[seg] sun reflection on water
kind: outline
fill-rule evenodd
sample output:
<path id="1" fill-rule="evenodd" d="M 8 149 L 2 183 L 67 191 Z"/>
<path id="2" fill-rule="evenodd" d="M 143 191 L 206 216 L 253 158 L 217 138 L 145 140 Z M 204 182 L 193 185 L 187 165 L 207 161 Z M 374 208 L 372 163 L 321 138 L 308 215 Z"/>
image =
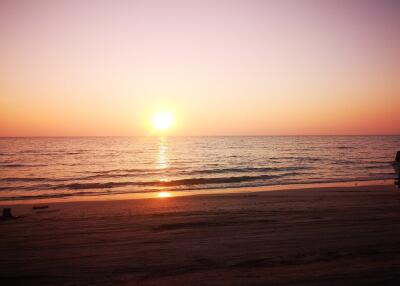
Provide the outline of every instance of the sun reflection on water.
<path id="1" fill-rule="evenodd" d="M 158 151 L 156 165 L 157 163 L 156 168 L 160 170 L 165 170 L 169 168 L 169 164 L 168 151 L 167 140 L 164 136 L 159 138 L 158 147 Z M 159 188 L 160 192 L 158 194 L 157 192 L 157 197 L 162 198 L 171 197 L 171 193 L 170 193 L 166 191 L 161 191 L 162 189 L 166 189 L 166 187 L 161 187 Z M 161 172 L 158 181 L 161 183 L 165 183 L 170 181 L 171 180 L 163 176 L 164 172 L 164 171 Z"/>
<path id="2" fill-rule="evenodd" d="M 160 169 L 165 169 L 169 167 L 168 156 L 168 150 L 167 143 L 165 137 L 160 137 L 159 142 L 158 154 L 157 161 L 157 168 Z"/>

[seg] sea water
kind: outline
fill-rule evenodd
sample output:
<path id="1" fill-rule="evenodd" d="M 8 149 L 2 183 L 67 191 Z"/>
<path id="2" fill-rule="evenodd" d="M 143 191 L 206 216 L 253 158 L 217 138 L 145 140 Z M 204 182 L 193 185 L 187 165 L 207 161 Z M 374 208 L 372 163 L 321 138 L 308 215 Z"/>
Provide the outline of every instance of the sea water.
<path id="1" fill-rule="evenodd" d="M 112 196 L 116 194 L 135 194 L 154 193 L 167 190 L 178 192 L 204 191 L 209 193 L 215 190 L 261 186 L 277 186 L 295 184 L 305 184 L 388 179 L 394 179 L 395 173 L 391 164 L 397 151 L 400 150 L 400 136 L 262 136 L 258 137 L 81 137 L 59 138 L 0 138 L 0 201 L 15 201 L 45 198 L 89 198 L 95 196 Z"/>

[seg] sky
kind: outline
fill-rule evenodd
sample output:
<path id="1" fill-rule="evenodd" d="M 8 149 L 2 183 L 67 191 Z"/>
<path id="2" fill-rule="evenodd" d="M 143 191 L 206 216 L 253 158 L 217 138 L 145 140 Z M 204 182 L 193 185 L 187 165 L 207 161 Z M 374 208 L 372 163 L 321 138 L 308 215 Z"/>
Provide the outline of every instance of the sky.
<path id="1" fill-rule="evenodd" d="M 0 0 L 0 136 L 138 136 L 155 134 L 148 122 L 152 114 L 160 110 L 174 113 L 174 125 L 168 135 L 188 136 L 197 135 L 265 135 L 400 134 L 400 0 L 334 0 L 330 1 L 308 0 L 198 0 L 89 1 L 68 0 Z"/>

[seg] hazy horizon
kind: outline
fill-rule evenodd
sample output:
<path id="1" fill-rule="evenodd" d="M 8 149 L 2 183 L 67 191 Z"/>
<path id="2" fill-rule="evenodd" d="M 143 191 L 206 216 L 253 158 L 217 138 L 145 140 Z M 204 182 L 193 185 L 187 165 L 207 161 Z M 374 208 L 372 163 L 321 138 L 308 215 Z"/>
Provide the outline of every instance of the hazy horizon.
<path id="1" fill-rule="evenodd" d="M 359 0 L 341 1 L 292 0 L 282 1 L 239 0 L 223 1 L 183 1 L 179 0 L 159 1 L 52 1 L 48 0 L 14 1 L 0 1 L 0 31 L 2 42 L 0 49 L 0 137 L 62 136 L 142 136 L 158 134 L 148 121 L 154 114 L 166 110 L 174 115 L 174 124 L 161 134 L 179 136 L 251 136 L 304 135 L 400 135 L 400 79 L 400 4 L 395 1 L 363 1 Z"/>

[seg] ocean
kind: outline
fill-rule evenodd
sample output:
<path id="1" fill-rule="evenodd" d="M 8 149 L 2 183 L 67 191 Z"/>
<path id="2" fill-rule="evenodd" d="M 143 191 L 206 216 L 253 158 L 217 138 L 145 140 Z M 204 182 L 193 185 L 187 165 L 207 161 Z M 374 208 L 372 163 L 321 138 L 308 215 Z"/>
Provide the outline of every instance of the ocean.
<path id="1" fill-rule="evenodd" d="M 394 179 L 395 172 L 392 166 L 396 151 L 400 150 L 400 136 L 257 136 L 253 137 L 88 137 L 48 138 L 0 138 L 0 201 L 9 203 L 13 202 L 42 199 L 88 199 L 99 196 L 105 196 L 110 198 L 114 195 L 129 194 L 154 194 L 161 191 L 188 192 L 194 191 L 211 193 L 215 190 L 263 186 L 271 186 Z"/>

